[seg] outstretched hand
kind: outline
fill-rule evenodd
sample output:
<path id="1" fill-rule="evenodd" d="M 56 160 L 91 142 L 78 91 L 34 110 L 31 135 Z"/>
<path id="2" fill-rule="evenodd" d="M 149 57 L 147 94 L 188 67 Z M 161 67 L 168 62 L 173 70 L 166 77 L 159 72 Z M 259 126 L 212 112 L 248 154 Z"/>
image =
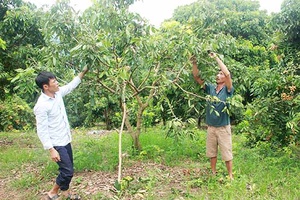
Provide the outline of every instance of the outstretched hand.
<path id="1" fill-rule="evenodd" d="M 85 73 L 88 72 L 89 69 L 87 65 L 85 66 L 84 67 L 82 71 L 83 72 Z"/>
<path id="2" fill-rule="evenodd" d="M 209 54 L 210 58 L 216 58 L 217 56 L 217 54 L 213 52 L 210 52 Z"/>
<path id="3" fill-rule="evenodd" d="M 80 79 L 82 79 L 84 75 L 88 72 L 89 68 L 86 66 L 85 65 L 83 69 L 78 75 Z"/>
<path id="4" fill-rule="evenodd" d="M 196 64 L 196 59 L 195 55 L 193 55 L 190 57 L 190 61 L 194 64 Z"/>

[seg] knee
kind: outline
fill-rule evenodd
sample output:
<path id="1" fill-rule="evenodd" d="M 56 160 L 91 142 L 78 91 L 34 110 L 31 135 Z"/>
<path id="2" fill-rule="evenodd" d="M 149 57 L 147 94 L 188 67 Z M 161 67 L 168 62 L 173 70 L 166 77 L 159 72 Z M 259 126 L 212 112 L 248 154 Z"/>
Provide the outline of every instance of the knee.
<path id="1" fill-rule="evenodd" d="M 66 175 L 67 177 L 71 177 L 72 178 L 74 174 L 74 170 L 72 169 L 71 169 L 67 171 Z"/>
<path id="2" fill-rule="evenodd" d="M 72 178 L 74 174 L 74 170 L 71 168 L 65 168 L 65 169 L 61 171 L 62 176 L 65 178 L 70 178 L 71 179 Z"/>

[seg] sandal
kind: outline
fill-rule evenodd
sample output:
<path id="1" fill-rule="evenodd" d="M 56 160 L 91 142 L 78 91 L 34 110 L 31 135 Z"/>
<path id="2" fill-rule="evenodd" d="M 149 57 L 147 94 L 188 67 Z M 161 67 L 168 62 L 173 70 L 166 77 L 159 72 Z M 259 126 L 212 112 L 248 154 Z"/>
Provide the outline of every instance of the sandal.
<path id="1" fill-rule="evenodd" d="M 66 199 L 67 200 L 81 200 L 81 197 L 79 195 L 75 194 L 69 194 Z"/>
<path id="2" fill-rule="evenodd" d="M 47 196 L 47 200 L 55 200 L 59 198 L 59 195 L 57 194 L 51 197 L 48 195 Z"/>

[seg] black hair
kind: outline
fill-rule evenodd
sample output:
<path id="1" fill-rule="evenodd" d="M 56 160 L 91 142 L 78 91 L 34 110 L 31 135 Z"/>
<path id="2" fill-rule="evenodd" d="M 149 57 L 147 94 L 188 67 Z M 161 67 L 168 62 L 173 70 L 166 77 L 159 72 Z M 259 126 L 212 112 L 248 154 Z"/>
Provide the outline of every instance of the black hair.
<path id="1" fill-rule="evenodd" d="M 43 85 L 49 85 L 50 78 L 51 79 L 56 79 L 56 77 L 53 73 L 45 71 L 41 72 L 37 75 L 37 76 L 35 80 L 36 83 L 38 87 L 42 89 L 43 91 Z"/>

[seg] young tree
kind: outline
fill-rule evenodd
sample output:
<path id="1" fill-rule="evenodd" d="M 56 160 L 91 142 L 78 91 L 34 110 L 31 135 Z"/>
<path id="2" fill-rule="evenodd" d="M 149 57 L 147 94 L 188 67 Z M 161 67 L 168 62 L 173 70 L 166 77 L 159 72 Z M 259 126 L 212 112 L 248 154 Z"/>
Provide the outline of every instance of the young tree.
<path id="1" fill-rule="evenodd" d="M 133 139 L 133 145 L 136 150 L 141 150 L 141 145 L 139 139 L 143 122 L 143 115 L 145 110 L 152 104 L 154 97 L 158 98 L 172 85 L 172 81 L 177 81 L 179 74 L 189 72 L 189 58 L 196 43 L 191 42 L 195 39 L 190 30 L 175 23 L 175 25 L 165 29 L 161 32 L 148 25 L 137 15 L 130 13 L 125 9 L 119 9 L 109 6 L 107 7 L 97 4 L 84 13 L 81 19 L 83 25 L 78 39 L 77 37 L 78 45 L 72 51 L 73 56 L 83 58 L 85 62 L 92 66 L 93 72 L 90 81 L 96 83 L 96 87 L 103 87 L 111 94 L 116 96 L 120 99 L 122 85 L 125 81 L 127 89 L 126 100 L 130 112 L 126 113 L 126 126 Z M 109 22 L 106 18 L 110 18 Z M 120 107 L 121 112 L 123 107 Z"/>

